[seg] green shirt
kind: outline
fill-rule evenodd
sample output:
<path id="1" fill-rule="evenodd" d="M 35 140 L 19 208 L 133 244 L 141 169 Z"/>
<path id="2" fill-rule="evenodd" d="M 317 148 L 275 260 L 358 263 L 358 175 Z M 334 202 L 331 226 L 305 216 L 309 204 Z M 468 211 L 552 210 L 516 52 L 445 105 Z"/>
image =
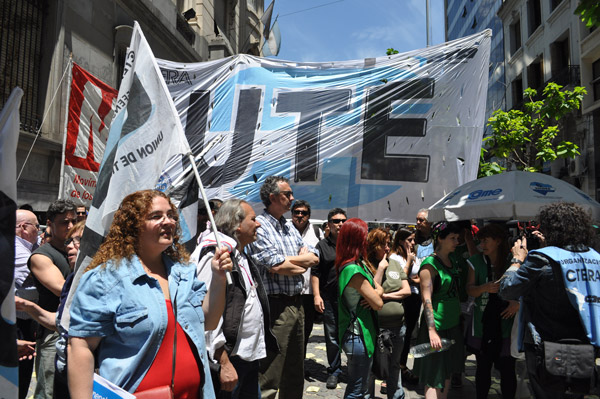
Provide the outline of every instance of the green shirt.
<path id="1" fill-rule="evenodd" d="M 466 292 L 466 282 L 467 284 L 469 266 L 467 262 L 470 256 L 468 248 L 466 244 L 462 244 L 457 246 L 454 252 L 452 252 L 449 256 L 452 262 L 457 265 L 459 272 L 460 285 L 459 288 L 459 296 L 460 302 L 466 302 L 468 299 L 468 295 Z"/>
<path id="2" fill-rule="evenodd" d="M 359 274 L 366 278 L 369 283 L 374 287 L 373 276 L 365 265 L 361 260 L 360 264 L 352 263 L 346 265 L 342 268 L 338 277 L 339 292 L 338 309 L 339 330 L 338 331 L 339 344 L 342 345 L 344 335 L 348 329 L 362 336 L 369 357 L 373 356 L 375 343 L 377 335 L 376 318 L 375 312 L 371 309 L 365 308 L 359 304 L 361 297 L 357 290 L 351 287 L 347 287 L 348 283 L 355 274 Z"/>
<path id="3" fill-rule="evenodd" d="M 390 328 L 401 327 L 404 321 L 404 310 L 402 300 L 392 300 L 384 303 L 383 308 L 378 311 L 379 326 L 382 328 Z M 386 269 L 382 283 L 382 287 L 385 293 L 390 293 L 398 291 L 402 288 L 402 281 L 407 280 L 407 277 L 402 267 L 399 262 L 393 259 L 388 259 L 389 264 Z"/>
<path id="4" fill-rule="evenodd" d="M 422 261 L 421 266 L 421 270 L 426 265 L 433 267 L 438 273 L 438 277 L 434 277 L 433 285 L 432 304 L 434 316 L 435 328 L 439 331 L 449 329 L 458 325 L 460 315 L 459 284 L 459 271 L 454 261 L 452 261 L 452 268 L 447 268 L 436 256 L 429 256 Z"/>
<path id="5" fill-rule="evenodd" d="M 488 259 L 484 258 L 484 254 L 477 254 L 468 259 L 469 262 L 474 271 L 475 277 L 474 285 L 478 286 L 489 282 L 488 271 L 492 266 Z M 475 305 L 473 315 L 473 323 L 472 328 L 473 336 L 478 337 L 482 337 L 483 333 L 483 314 L 487 305 L 490 293 L 485 292 L 475 299 Z M 514 318 L 510 318 L 508 319 L 502 319 L 501 324 L 502 338 L 506 338 L 510 337 Z"/>

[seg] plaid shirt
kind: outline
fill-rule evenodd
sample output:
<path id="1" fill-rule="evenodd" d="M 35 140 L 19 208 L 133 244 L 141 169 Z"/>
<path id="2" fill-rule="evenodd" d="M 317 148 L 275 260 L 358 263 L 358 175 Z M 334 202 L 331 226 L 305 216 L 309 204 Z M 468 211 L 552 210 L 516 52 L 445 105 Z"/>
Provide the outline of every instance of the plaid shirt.
<path id="1" fill-rule="evenodd" d="M 303 275 L 289 276 L 284 276 L 274 273 L 268 271 L 273 267 L 284 262 L 286 257 L 298 255 L 301 248 L 305 246 L 299 233 L 292 223 L 287 221 L 283 216 L 278 220 L 265 210 L 256 219 L 261 225 L 257 230 L 257 240 L 246 247 L 246 252 L 254 261 L 258 266 L 261 271 L 267 294 L 272 295 L 280 294 L 289 295 L 296 295 L 301 293 L 303 286 Z M 314 252 L 318 257 L 318 252 L 313 246 L 308 246 L 309 252 Z"/>

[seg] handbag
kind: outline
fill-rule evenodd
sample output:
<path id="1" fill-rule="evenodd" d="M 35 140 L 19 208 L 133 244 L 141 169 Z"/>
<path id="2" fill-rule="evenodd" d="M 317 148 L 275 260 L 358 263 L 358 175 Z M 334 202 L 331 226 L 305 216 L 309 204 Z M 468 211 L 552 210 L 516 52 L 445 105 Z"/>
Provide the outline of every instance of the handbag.
<path id="1" fill-rule="evenodd" d="M 172 376 L 170 385 L 165 385 L 134 393 L 135 397 L 138 399 L 175 399 L 174 390 L 174 381 L 176 362 L 177 331 L 177 315 L 176 298 L 173 301 L 173 307 L 175 322 L 175 327 L 173 348 L 172 365 Z"/>
<path id="2" fill-rule="evenodd" d="M 389 370 L 390 368 L 393 345 L 392 341 L 393 335 L 392 331 L 387 329 L 381 329 L 378 335 L 373 356 L 372 372 L 379 380 L 386 380 L 389 376 Z"/>
<path id="3" fill-rule="evenodd" d="M 562 390 L 578 394 L 589 394 L 596 385 L 597 379 L 595 367 L 595 350 L 593 345 L 580 343 L 580 340 L 568 339 L 557 342 L 544 341 L 539 349 L 541 360 L 538 364 L 540 377 L 541 382 L 551 385 L 558 384 L 562 385 Z"/>

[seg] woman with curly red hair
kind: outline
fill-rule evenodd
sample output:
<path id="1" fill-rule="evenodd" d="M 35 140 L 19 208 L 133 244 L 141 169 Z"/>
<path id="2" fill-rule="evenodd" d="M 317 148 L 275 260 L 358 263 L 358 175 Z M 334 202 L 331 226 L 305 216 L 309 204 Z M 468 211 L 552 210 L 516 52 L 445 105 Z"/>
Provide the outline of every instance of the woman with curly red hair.
<path id="1" fill-rule="evenodd" d="M 108 235 L 78 285 L 71 307 L 68 354 L 68 378 L 72 399 L 92 397 L 93 373 L 96 362 L 101 376 L 137 396 L 145 391 L 170 388 L 176 398 L 196 398 L 202 390 L 204 398 L 215 398 L 207 362 L 203 330 L 215 328 L 223 311 L 225 300 L 225 272 L 231 269 L 231 261 L 226 250 L 218 250 L 212 260 L 213 277 L 208 292 L 204 283 L 195 278 L 196 268 L 188 263 L 189 256 L 179 242 L 178 211 L 163 192 L 145 189 L 126 196 L 116 212 Z"/>
<path id="2" fill-rule="evenodd" d="M 359 218 L 352 218 L 345 222 L 339 232 L 336 248 L 336 260 L 335 264 L 338 275 L 339 296 L 338 301 L 339 328 L 338 333 L 342 347 L 347 356 L 348 380 L 344 398 L 364 398 L 373 387 L 369 387 L 370 375 L 375 343 L 377 338 L 377 311 L 383 307 L 383 289 L 374 279 L 375 268 L 366 260 L 368 225 Z"/>

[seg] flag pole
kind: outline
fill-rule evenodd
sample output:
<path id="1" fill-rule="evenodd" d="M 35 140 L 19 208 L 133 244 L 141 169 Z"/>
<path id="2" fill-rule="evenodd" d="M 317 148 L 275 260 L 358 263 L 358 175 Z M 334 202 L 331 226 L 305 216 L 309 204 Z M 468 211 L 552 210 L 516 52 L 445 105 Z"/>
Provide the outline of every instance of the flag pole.
<path id="1" fill-rule="evenodd" d="M 64 187 L 64 173 L 65 161 L 66 153 L 65 153 L 67 137 L 68 125 L 68 120 L 70 108 L 70 103 L 72 84 L 73 53 L 72 55 L 72 51 L 69 56 L 69 62 L 70 68 L 68 76 L 68 80 L 69 87 L 67 91 L 67 98 L 65 108 L 65 118 L 64 125 L 63 144 L 62 149 L 61 164 L 59 186 L 59 192 L 58 199 L 64 199 L 69 197 L 63 193 Z"/>
<path id="2" fill-rule="evenodd" d="M 198 171 L 193 155 L 190 151 L 187 155 L 190 161 L 197 181 L 199 185 L 200 190 L 207 212 L 211 226 L 212 232 L 214 233 L 218 249 L 221 248 L 221 245 L 215 222 L 211 211 L 210 210 L 210 206 L 206 195 L 205 190 Z M 227 270 L 226 275 L 227 284 L 231 285 L 233 284 L 231 276 Z"/>

